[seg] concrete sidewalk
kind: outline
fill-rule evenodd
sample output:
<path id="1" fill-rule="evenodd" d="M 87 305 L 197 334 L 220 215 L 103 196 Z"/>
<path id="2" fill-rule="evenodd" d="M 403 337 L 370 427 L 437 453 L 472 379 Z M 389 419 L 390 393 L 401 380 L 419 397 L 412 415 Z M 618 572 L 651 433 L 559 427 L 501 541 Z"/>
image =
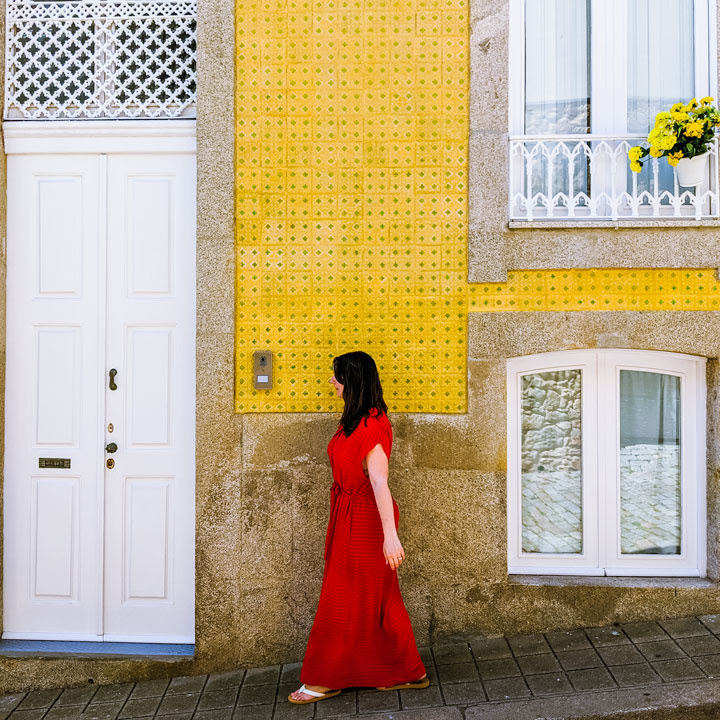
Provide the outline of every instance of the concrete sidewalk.
<path id="1" fill-rule="evenodd" d="M 558 718 L 691 719 L 720 718 L 720 614 L 493 639 L 472 635 L 420 649 L 432 684 L 427 689 L 380 692 L 370 688 L 350 688 L 330 700 L 299 706 L 287 702 L 287 694 L 297 687 L 301 663 L 238 670 L 218 674 L 69 689 L 37 690 L 0 697 L 0 720 L 120 720 L 160 717 L 164 720 L 282 720 L 286 718 L 365 718 L 379 720 L 530 720 Z"/>

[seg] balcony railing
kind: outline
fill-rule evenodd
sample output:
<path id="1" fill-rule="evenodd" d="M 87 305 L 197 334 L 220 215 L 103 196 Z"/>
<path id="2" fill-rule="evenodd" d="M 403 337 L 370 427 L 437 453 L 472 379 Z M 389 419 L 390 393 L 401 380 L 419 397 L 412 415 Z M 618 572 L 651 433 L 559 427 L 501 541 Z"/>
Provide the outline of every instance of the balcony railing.
<path id="1" fill-rule="evenodd" d="M 132 118 L 194 116 L 196 95 L 196 0 L 60 0 L 48 1 L 8 0 L 6 19 L 6 56 L 5 119 Z"/>
<path id="2" fill-rule="evenodd" d="M 711 145 L 708 173 L 703 183 L 693 188 L 679 186 L 674 171 L 665 158 L 648 158 L 641 173 L 631 172 L 627 153 L 630 147 L 641 144 L 646 136 L 555 135 L 551 136 L 511 136 L 509 140 L 509 218 L 515 221 L 536 221 L 555 220 L 568 221 L 601 220 L 615 221 L 672 218 L 700 220 L 720 217 L 717 138 Z"/>

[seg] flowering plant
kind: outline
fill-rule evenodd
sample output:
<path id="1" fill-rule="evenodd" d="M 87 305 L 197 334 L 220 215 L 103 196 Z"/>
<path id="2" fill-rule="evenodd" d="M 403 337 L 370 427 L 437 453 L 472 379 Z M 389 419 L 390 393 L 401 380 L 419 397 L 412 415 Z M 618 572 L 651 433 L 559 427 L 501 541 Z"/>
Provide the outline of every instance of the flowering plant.
<path id="1" fill-rule="evenodd" d="M 705 153 L 714 136 L 716 127 L 720 126 L 720 113 L 716 107 L 712 105 L 713 98 L 704 96 L 699 103 L 694 97 L 688 104 L 676 103 L 669 110 L 657 114 L 654 128 L 650 131 L 647 140 L 650 144 L 649 148 L 638 146 L 632 147 L 628 152 L 631 170 L 638 173 L 643 169 L 641 159 L 647 156 L 656 157 L 667 157 L 669 165 L 676 166 L 681 158 L 691 158 Z"/>

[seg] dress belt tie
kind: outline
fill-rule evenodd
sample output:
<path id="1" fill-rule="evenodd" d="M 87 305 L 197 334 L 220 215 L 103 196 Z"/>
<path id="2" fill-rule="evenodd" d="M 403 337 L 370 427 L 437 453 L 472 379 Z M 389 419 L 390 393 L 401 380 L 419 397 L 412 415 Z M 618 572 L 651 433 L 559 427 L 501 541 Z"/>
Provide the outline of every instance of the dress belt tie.
<path id="1" fill-rule="evenodd" d="M 336 480 L 330 488 L 331 492 L 331 500 L 329 524 L 326 537 L 324 554 L 324 558 L 327 559 L 329 549 L 330 551 L 331 539 L 334 535 L 337 513 L 337 501 L 341 494 L 349 496 L 351 502 L 354 497 L 363 496 L 368 497 L 373 495 L 372 486 L 368 484 L 368 487 L 358 492 L 352 492 L 343 488 Z"/>

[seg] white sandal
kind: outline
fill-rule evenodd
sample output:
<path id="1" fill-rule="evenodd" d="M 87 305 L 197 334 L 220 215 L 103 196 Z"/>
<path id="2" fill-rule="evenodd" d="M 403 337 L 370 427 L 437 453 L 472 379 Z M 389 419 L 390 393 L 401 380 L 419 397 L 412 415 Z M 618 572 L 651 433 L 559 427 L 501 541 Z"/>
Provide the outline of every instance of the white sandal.
<path id="1" fill-rule="evenodd" d="M 295 692 L 305 693 L 314 696 L 310 699 L 302 700 L 297 700 L 288 695 L 289 702 L 296 704 L 304 704 L 316 702 L 320 700 L 329 698 L 337 695 L 341 693 L 342 689 L 334 690 L 330 690 L 323 692 L 314 691 L 306 688 L 305 683 Z"/>

